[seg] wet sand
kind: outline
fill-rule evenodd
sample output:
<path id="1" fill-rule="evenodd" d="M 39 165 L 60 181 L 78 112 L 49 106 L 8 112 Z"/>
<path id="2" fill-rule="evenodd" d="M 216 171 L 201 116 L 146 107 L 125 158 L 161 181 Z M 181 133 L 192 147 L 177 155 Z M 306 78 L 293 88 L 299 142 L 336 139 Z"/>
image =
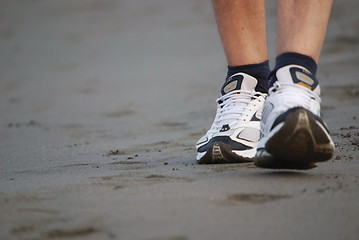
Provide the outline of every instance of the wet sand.
<path id="1" fill-rule="evenodd" d="M 0 239 L 129 239 L 152 240 L 229 239 L 359 239 L 359 84 L 357 70 L 359 63 L 359 29 L 358 1 L 336 1 L 317 76 L 322 86 L 322 111 L 337 147 L 334 158 L 309 171 L 291 171 L 258 169 L 252 164 L 196 165 L 194 144 L 210 125 L 215 113 L 215 102 L 226 68 L 225 61 L 209 1 L 140 0 L 128 1 L 15 0 L 2 2 L 0 15 Z M 268 6 L 268 42 L 273 47 L 275 40 L 275 7 Z M 270 59 L 274 59 L 274 50 L 270 47 Z"/>

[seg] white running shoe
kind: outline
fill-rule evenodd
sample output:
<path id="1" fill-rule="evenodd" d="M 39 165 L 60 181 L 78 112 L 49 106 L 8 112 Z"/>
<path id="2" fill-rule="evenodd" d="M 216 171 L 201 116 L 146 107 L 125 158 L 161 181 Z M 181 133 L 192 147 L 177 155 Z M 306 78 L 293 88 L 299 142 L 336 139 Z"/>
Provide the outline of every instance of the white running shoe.
<path id="1" fill-rule="evenodd" d="M 213 123 L 206 135 L 199 139 L 196 145 L 198 163 L 210 164 L 227 163 L 237 163 L 251 161 L 255 155 L 258 142 L 260 138 L 260 121 L 264 102 L 267 94 L 256 92 L 255 88 L 258 82 L 256 78 L 244 73 L 238 73 L 231 76 L 222 87 L 221 92 L 222 96 L 217 99 L 217 112 Z"/>
<path id="2" fill-rule="evenodd" d="M 330 136 L 327 128 L 320 116 L 320 88 L 316 79 L 312 78 L 310 72 L 302 66 L 296 65 L 289 65 L 279 69 L 276 73 L 277 80 L 269 91 L 269 95 L 265 103 L 261 123 L 261 127 L 263 135 L 258 146 L 258 150 L 254 162 L 256 166 L 266 168 L 305 169 L 309 169 L 315 167 L 315 162 L 320 162 L 329 160 L 333 156 L 334 150 L 334 144 Z"/>

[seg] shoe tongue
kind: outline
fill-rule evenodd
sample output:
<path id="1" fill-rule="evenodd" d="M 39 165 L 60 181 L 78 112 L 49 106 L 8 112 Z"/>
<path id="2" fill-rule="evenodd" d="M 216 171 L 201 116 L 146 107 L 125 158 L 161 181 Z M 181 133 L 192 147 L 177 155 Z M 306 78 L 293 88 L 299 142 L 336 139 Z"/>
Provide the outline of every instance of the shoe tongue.
<path id="1" fill-rule="evenodd" d="M 222 87 L 221 92 L 222 96 L 233 91 L 237 90 L 241 90 L 250 91 L 254 90 L 258 82 L 257 79 L 247 74 L 243 73 L 237 73 L 228 78 Z"/>
<path id="2" fill-rule="evenodd" d="M 276 74 L 277 80 L 280 83 L 295 84 L 303 86 L 311 90 L 319 96 L 320 94 L 320 88 L 318 84 L 318 82 L 315 77 L 313 77 L 311 72 L 310 72 L 305 68 L 301 66 L 297 65 L 287 65 L 277 70 Z"/>

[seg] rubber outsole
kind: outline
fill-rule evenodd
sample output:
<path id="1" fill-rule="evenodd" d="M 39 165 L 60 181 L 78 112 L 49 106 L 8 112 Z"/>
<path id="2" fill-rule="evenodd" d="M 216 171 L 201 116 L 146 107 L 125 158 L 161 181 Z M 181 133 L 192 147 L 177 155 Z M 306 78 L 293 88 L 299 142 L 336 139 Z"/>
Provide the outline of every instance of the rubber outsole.
<path id="1" fill-rule="evenodd" d="M 235 163 L 239 163 L 250 162 L 254 159 L 241 156 L 240 156 L 233 152 L 229 145 L 226 144 L 222 142 L 214 142 L 207 151 L 205 155 L 200 159 L 196 163 L 203 164 L 220 164 Z"/>
<path id="2" fill-rule="evenodd" d="M 303 108 L 298 108 L 297 110 L 290 113 L 287 116 L 282 127 L 269 139 L 267 141 L 264 149 L 258 149 L 254 162 L 255 165 L 262 168 L 283 169 L 301 169 L 301 170 L 314 168 L 316 162 L 322 162 L 331 159 L 334 153 L 334 146 L 330 138 L 329 133 L 327 135 L 325 128 L 320 126 L 320 123 L 316 120 L 314 115 L 309 111 Z"/>

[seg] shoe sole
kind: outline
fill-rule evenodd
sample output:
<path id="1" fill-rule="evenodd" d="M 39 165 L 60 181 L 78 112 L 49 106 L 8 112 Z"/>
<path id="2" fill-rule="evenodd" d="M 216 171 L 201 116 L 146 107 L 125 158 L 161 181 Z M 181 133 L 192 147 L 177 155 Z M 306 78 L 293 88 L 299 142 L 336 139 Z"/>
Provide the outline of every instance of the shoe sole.
<path id="1" fill-rule="evenodd" d="M 240 163 L 249 162 L 254 161 L 252 160 L 254 159 L 241 156 L 233 152 L 231 148 L 226 144 L 222 142 L 214 142 L 203 157 L 197 161 L 197 163 L 202 164 L 219 164 L 236 163 Z"/>
<path id="2" fill-rule="evenodd" d="M 303 108 L 299 108 L 287 116 L 282 127 L 271 137 L 267 141 L 264 149 L 259 150 L 254 160 L 256 166 L 264 168 L 287 169 L 310 169 L 315 167 L 315 163 L 326 161 L 332 158 L 334 151 L 334 145 L 328 133 L 315 118 L 315 116 L 309 111 Z M 270 154 L 261 154 L 263 151 Z"/>

